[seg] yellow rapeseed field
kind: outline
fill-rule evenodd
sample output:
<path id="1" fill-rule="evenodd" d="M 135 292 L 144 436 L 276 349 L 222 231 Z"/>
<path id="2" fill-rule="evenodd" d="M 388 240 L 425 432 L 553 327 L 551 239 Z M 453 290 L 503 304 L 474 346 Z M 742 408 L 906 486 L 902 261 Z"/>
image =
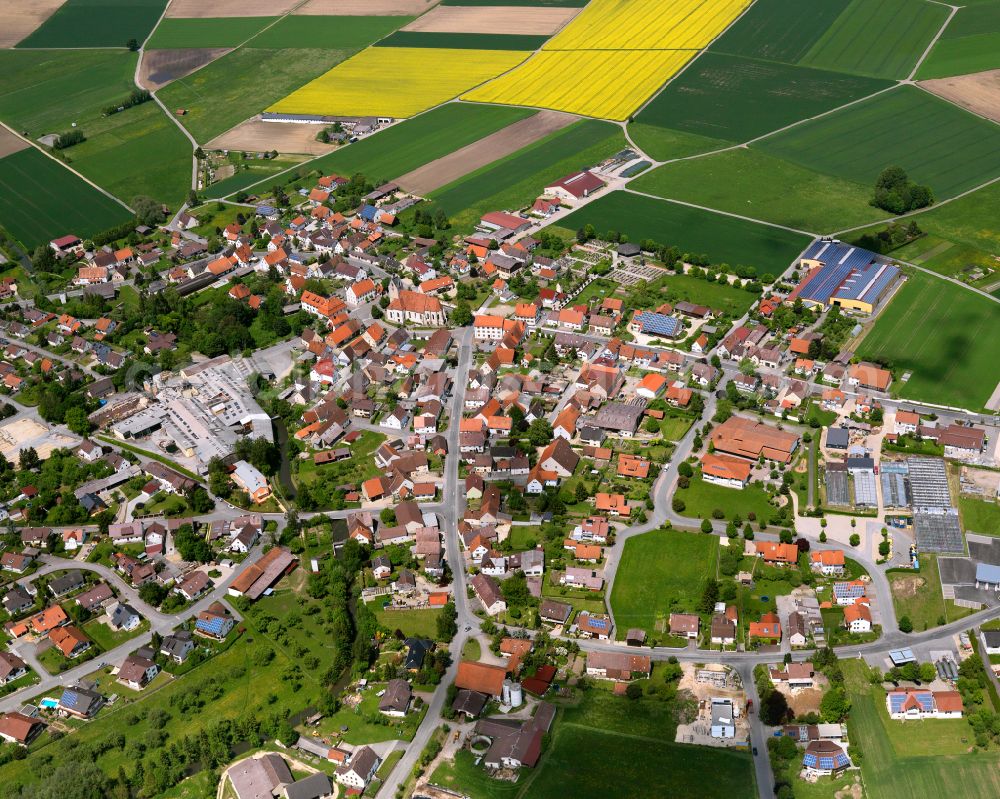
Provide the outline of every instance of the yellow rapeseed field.
<path id="1" fill-rule="evenodd" d="M 541 51 L 520 67 L 464 95 L 463 100 L 541 107 L 606 119 L 624 120 L 698 52 L 693 50 L 641 50 L 613 51 L 582 50 L 578 51 Z"/>
<path id="2" fill-rule="evenodd" d="M 267 111 L 279 113 L 349 116 L 376 116 L 409 117 L 453 98 L 465 91 L 514 67 L 526 58 L 527 52 L 515 51 L 380 47 L 366 49 L 272 105 Z"/>
<path id="3" fill-rule="evenodd" d="M 543 50 L 579 50 L 590 49 L 613 50 L 671 49 L 679 50 L 704 48 L 749 4 L 749 0 L 592 0 L 578 16 L 543 46 Z"/>

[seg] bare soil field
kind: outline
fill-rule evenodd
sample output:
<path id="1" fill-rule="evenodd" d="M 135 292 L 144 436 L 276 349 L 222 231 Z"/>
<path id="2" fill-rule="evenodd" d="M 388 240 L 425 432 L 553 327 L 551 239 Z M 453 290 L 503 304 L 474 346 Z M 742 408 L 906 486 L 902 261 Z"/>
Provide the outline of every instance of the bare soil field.
<path id="1" fill-rule="evenodd" d="M 220 149 L 259 152 L 274 150 L 281 153 L 320 155 L 330 152 L 334 146 L 316 141 L 315 136 L 323 126 L 310 124 L 264 122 L 258 117 L 253 117 L 209 141 L 205 146 L 206 149 Z"/>
<path id="2" fill-rule="evenodd" d="M 996 122 L 1000 122 L 1000 70 L 990 70 L 983 72 L 960 76 L 921 81 L 919 85 L 931 92 L 966 109 Z"/>
<path id="3" fill-rule="evenodd" d="M 21 418 L 0 426 L 0 451 L 10 462 L 18 462 L 20 449 L 34 448 L 41 459 L 46 459 L 54 449 L 75 445 L 79 441 L 71 437 L 51 431 L 47 426 L 29 418 Z"/>
<path id="4" fill-rule="evenodd" d="M 293 12 L 297 15 L 306 15 L 323 16 L 327 15 L 348 16 L 408 16 L 422 14 L 434 6 L 437 0 L 309 0 Z"/>
<path id="5" fill-rule="evenodd" d="M 0 5 L 0 48 L 11 48 L 30 34 L 65 2 L 65 0 L 4 0 Z"/>
<path id="6" fill-rule="evenodd" d="M 511 154 L 551 133 L 563 128 L 579 119 L 574 115 L 553 111 L 541 111 L 535 115 L 519 121 L 488 136 L 427 164 L 397 179 L 400 186 L 413 194 L 423 195 L 448 184 L 483 166 Z"/>
<path id="7" fill-rule="evenodd" d="M 507 6 L 500 4 L 496 6 L 439 6 L 429 13 L 413 21 L 401 30 L 426 32 L 542 35 L 551 34 L 559 30 L 582 9 L 578 8 Z"/>
<path id="8" fill-rule="evenodd" d="M 152 91 L 158 90 L 173 81 L 186 76 L 230 52 L 232 48 L 189 48 L 191 49 L 148 50 L 143 53 L 139 79 L 143 86 Z"/>
<path id="9" fill-rule="evenodd" d="M 268 17 L 284 15 L 301 2 L 301 0 L 171 0 L 166 12 L 167 18 L 199 18 L 248 17 Z"/>
<path id="10" fill-rule="evenodd" d="M 0 125 L 0 158 L 10 155 L 26 148 L 30 145 L 22 139 L 4 127 Z"/>

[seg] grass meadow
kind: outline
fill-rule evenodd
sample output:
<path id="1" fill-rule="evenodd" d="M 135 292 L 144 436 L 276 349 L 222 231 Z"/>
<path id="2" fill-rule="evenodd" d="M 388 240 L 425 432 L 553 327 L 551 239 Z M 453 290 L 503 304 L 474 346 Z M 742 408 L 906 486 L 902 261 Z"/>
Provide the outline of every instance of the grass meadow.
<path id="1" fill-rule="evenodd" d="M 29 148 L 0 159 L 0 182 L 5 188 L 0 194 L 0 218 L 4 227 L 29 250 L 58 236 L 71 233 L 83 238 L 105 230 L 128 220 L 131 216 L 130 212 L 113 200 L 102 194 L 63 166 L 34 148 Z"/>
<path id="2" fill-rule="evenodd" d="M 780 273 L 809 244 L 810 237 L 764 225 L 625 191 L 617 191 L 600 197 L 561 220 L 559 225 L 573 231 L 591 223 L 600 232 L 616 230 L 626 235 L 629 241 L 638 242 L 644 239 L 652 239 L 662 244 L 676 246 L 683 252 L 707 254 L 712 262 L 755 266 L 759 273 Z"/>
<path id="3" fill-rule="evenodd" d="M 459 229 L 472 228 L 484 213 L 498 209 L 516 209 L 532 203 L 547 183 L 586 166 L 592 166 L 624 148 L 627 144 L 619 126 L 596 120 L 582 120 L 549 135 L 508 156 L 479 169 L 432 193 L 431 198 L 436 206 L 443 208 Z"/>
<path id="4" fill-rule="evenodd" d="M 918 72 L 918 78 L 923 79 L 965 74 L 1000 68 L 1000 2 L 990 2 L 967 5 L 961 8 L 949 24 Z"/>
<path id="5" fill-rule="evenodd" d="M 910 277 L 870 330 L 858 349 L 859 356 L 893 364 L 897 379 L 891 387 L 894 393 L 904 397 L 976 410 L 982 408 L 1000 380 L 1000 362 L 996 360 L 995 342 L 1000 340 L 1000 318 L 995 303 L 964 288 L 921 273 L 916 273 Z M 897 377 L 906 371 L 912 371 L 912 377 L 904 384 Z"/>
<path id="6" fill-rule="evenodd" d="M 150 49 L 220 48 L 238 46 L 268 25 L 275 21 L 276 17 L 254 17 L 236 18 L 221 18 L 192 19 L 184 18 L 164 18 L 157 27 L 148 44 Z"/>
<path id="7" fill-rule="evenodd" d="M 828 232 L 886 218 L 887 213 L 868 204 L 873 189 L 863 184 L 810 170 L 789 161 L 771 156 L 754 146 L 664 165 L 637 179 L 630 186 L 636 190 L 681 200 L 800 229 L 818 232 Z"/>
<path id="8" fill-rule="evenodd" d="M 715 574 L 718 545 L 718 537 L 677 531 L 653 531 L 629 539 L 626 543 L 614 583 L 610 603 L 614 614 L 617 638 L 623 638 L 629 628 L 641 628 L 654 635 L 656 622 L 668 618 L 671 610 L 692 612 L 700 595 L 704 579 Z"/>
<path id="9" fill-rule="evenodd" d="M 913 181 L 929 185 L 938 199 L 950 197 L 972 188 L 1000 174 L 1000 127 L 912 86 L 904 86 L 816 121 L 809 122 L 757 144 L 769 154 L 784 158 L 809 169 L 872 186 L 881 171 L 890 164 L 903 167 Z"/>
<path id="10" fill-rule="evenodd" d="M 1000 756 L 995 752 L 968 752 L 972 742 L 971 729 L 965 719 L 937 720 L 932 723 L 896 722 L 889 719 L 884 702 L 884 690 L 868 683 L 866 666 L 859 661 L 841 661 L 852 706 L 848 726 L 852 746 L 865 753 L 860 763 L 867 795 L 884 799 L 934 799 L 941 796 L 955 795 L 971 799 L 987 799 L 1000 792 Z"/>

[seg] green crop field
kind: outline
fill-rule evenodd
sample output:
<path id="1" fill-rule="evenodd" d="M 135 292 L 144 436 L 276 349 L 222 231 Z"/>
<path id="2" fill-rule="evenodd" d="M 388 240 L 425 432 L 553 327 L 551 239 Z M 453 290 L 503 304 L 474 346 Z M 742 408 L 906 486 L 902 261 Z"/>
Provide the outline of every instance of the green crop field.
<path id="1" fill-rule="evenodd" d="M 677 129 L 715 139 L 742 142 L 832 109 L 890 86 L 888 81 L 711 52 L 707 52 L 672 82 L 638 116 L 636 122 Z M 651 152 L 654 157 L 664 157 L 656 152 Z"/>
<path id="2" fill-rule="evenodd" d="M 1000 174 L 1000 127 L 912 86 L 903 86 L 816 121 L 810 122 L 758 143 L 765 151 L 817 171 L 873 186 L 878 175 L 887 165 L 903 166 L 913 181 L 929 185 L 938 199 L 950 197 L 974 187 Z"/>
<path id="3" fill-rule="evenodd" d="M 547 183 L 586 166 L 592 166 L 626 147 L 627 143 L 619 126 L 596 120 L 582 120 L 549 135 L 508 156 L 469 174 L 455 182 L 432 193 L 430 198 L 450 216 L 459 229 L 472 228 L 484 213 L 504 208 L 513 209 L 528 205 L 539 196 Z"/>
<path id="4" fill-rule="evenodd" d="M 209 185 L 203 192 L 208 198 L 222 198 L 255 184 L 271 176 L 295 166 L 305 160 L 304 156 L 290 155 L 282 155 L 274 159 L 244 161 L 238 162 L 238 171 L 230 177 Z"/>
<path id="5" fill-rule="evenodd" d="M 376 46 L 486 50 L 519 50 L 532 51 L 538 49 L 548 40 L 549 36 L 470 33 L 452 33 L 409 31 L 398 31 L 376 43 Z"/>
<path id="6" fill-rule="evenodd" d="M 65 151 L 67 160 L 84 175 L 129 204 L 136 195 L 150 196 L 175 208 L 181 203 L 190 187 L 192 162 L 191 145 L 180 130 L 164 115 L 158 106 L 151 102 L 105 118 L 101 128 L 88 135 L 88 140 Z"/>
<path id="7" fill-rule="evenodd" d="M 362 173 L 375 182 L 395 178 L 536 113 L 533 109 L 451 103 L 392 126 L 371 136 L 307 163 L 294 174 L 349 174 Z"/>
<path id="8" fill-rule="evenodd" d="M 960 39 L 939 40 L 926 60 L 921 66 L 917 76 L 921 80 L 948 77 L 973 73 L 1000 68 L 1000 33 L 987 33 L 981 35 L 964 37 Z"/>
<path id="9" fill-rule="evenodd" d="M 1000 380 L 1000 362 L 996 359 L 995 342 L 1000 340 L 1000 305 L 965 288 L 922 273 L 916 273 L 910 277 L 868 333 L 858 350 L 859 356 L 891 363 L 897 375 L 912 370 L 912 376 L 906 383 L 896 380 L 891 387 L 893 392 L 903 397 L 978 410 L 983 407 Z"/>
<path id="10" fill-rule="evenodd" d="M 799 62 L 848 6 L 850 0 L 819 0 L 819 2 L 803 3 L 796 0 L 758 0 L 710 49 L 714 52 L 722 52 L 794 64 Z"/>
<path id="11" fill-rule="evenodd" d="M 858 661 L 841 661 L 852 704 L 848 726 L 852 747 L 865 753 L 860 763 L 867 794 L 882 799 L 935 799 L 942 796 L 956 795 L 973 799 L 988 799 L 1000 792 L 1000 756 L 995 752 L 969 751 L 973 737 L 971 728 L 964 719 L 942 720 L 922 724 L 895 722 L 888 718 L 882 689 L 868 684 L 866 666 Z"/>
<path id="12" fill-rule="evenodd" d="M 682 158 L 692 155 L 705 153 L 730 146 L 729 142 L 697 135 L 658 125 L 636 121 L 628 124 L 629 136 L 644 152 L 660 160 Z"/>
<path id="13" fill-rule="evenodd" d="M 24 48 L 126 47 L 127 42 L 133 38 L 141 43 L 153 28 L 166 5 L 166 0 L 68 0 L 31 34 L 16 46 Z"/>
<path id="14" fill-rule="evenodd" d="M 0 159 L 0 184 L 5 188 L 0 194 L 0 224 L 29 249 L 62 235 L 72 233 L 82 238 L 98 233 L 128 220 L 132 215 L 119 204 L 102 194 L 63 166 L 34 148 L 29 148 Z"/>
<path id="15" fill-rule="evenodd" d="M 654 531 L 631 538 L 626 542 L 614 584 L 610 601 L 615 620 L 617 637 L 622 639 L 629 628 L 641 628 L 654 635 L 656 622 L 667 618 L 676 602 L 675 610 L 694 611 L 697 600 L 700 596 L 705 578 L 715 575 L 719 537 L 676 531 Z"/>
<path id="16" fill-rule="evenodd" d="M 321 49 L 300 49 L 290 50 L 241 47 L 188 76 L 175 81 L 159 91 L 158 95 L 170 109 L 186 109 L 186 114 L 179 119 L 198 141 L 204 143 L 261 111 L 303 84 L 324 73 L 355 52 L 352 44 L 351 50 Z"/>
<path id="17" fill-rule="evenodd" d="M 72 50 L 32 51 L 0 50 L 0 118 L 19 130 L 27 130 L 32 137 L 63 132 L 73 121 L 82 125 L 90 118 L 99 117 L 103 108 L 128 97 L 134 87 L 133 80 L 137 56 L 126 51 Z"/>
<path id="18" fill-rule="evenodd" d="M 151 49 L 217 48 L 238 46 L 268 25 L 275 21 L 276 17 L 257 17 L 235 18 L 206 18 L 202 19 L 166 18 L 159 23 L 147 46 Z"/>
<path id="19" fill-rule="evenodd" d="M 676 246 L 683 252 L 707 254 L 712 262 L 755 266 L 759 273 L 779 273 L 808 246 L 810 238 L 796 233 L 624 191 L 617 191 L 600 197 L 561 220 L 559 225 L 574 231 L 590 223 L 600 232 L 615 230 L 627 235 L 629 240 L 635 242 L 650 238 L 662 244 Z"/>
<path id="20" fill-rule="evenodd" d="M 923 79 L 953 76 L 1000 68 L 1000 3 L 993 1 L 961 8 L 949 24 L 918 72 L 918 78 Z"/>
<path id="21" fill-rule="evenodd" d="M 289 15 L 260 33 L 247 45 L 256 48 L 298 49 L 322 49 L 334 46 L 357 51 L 412 21 L 413 17 L 401 16 L 319 16 L 309 15 L 301 16 Z"/>
<path id="22" fill-rule="evenodd" d="M 767 154 L 755 147 L 730 150 L 705 157 L 666 164 L 639 178 L 630 185 L 635 190 L 686 201 L 808 231 L 831 232 L 887 217 L 887 213 L 868 204 L 873 188 L 852 181 L 819 173 Z"/>
<path id="23" fill-rule="evenodd" d="M 826 32 L 798 62 L 804 65 L 887 78 L 901 79 L 907 77 L 921 55 L 948 17 L 948 10 L 944 5 L 930 3 L 925 0 L 853 0 Z"/>

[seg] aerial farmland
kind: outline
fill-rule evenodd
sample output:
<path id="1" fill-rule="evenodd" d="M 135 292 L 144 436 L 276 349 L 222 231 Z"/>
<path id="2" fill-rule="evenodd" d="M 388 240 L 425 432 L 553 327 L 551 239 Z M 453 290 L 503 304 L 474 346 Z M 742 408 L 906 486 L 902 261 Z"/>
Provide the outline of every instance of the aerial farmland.
<path id="1" fill-rule="evenodd" d="M 0 3 L 0 799 L 735 799 L 898 799 L 996 796 L 1000 775 L 1000 0 L 370 0 L 9 0 Z"/>

